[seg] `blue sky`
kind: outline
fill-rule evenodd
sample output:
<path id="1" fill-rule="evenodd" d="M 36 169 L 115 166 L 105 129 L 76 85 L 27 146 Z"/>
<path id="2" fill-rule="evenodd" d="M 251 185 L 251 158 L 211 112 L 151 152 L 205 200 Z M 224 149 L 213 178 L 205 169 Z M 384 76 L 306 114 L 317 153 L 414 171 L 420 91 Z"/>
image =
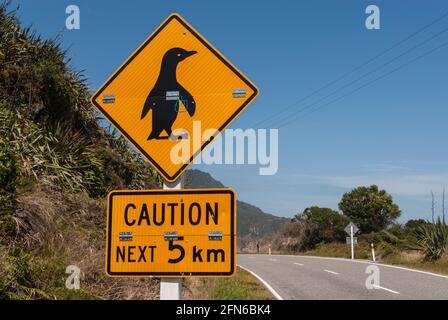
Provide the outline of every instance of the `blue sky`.
<path id="1" fill-rule="evenodd" d="M 336 209 L 342 194 L 359 185 L 377 184 L 391 193 L 403 211 L 401 222 L 414 218 L 429 218 L 431 204 L 430 189 L 438 196 L 436 206 L 440 212 L 442 188 L 448 186 L 447 101 L 448 46 L 441 48 L 389 75 L 325 107 L 321 106 L 447 42 L 448 32 L 439 33 L 448 27 L 448 16 L 343 79 L 288 109 L 290 105 L 345 74 L 443 15 L 448 9 L 447 1 L 321 1 L 98 1 L 42 1 L 15 1 L 21 5 L 19 16 L 24 24 L 33 26 L 46 37 L 54 37 L 61 32 L 63 44 L 73 58 L 72 65 L 79 70 L 84 70 L 92 89 L 98 88 L 135 48 L 172 12 L 178 12 L 187 20 L 260 88 L 261 93 L 256 100 L 233 124 L 230 128 L 279 128 L 279 172 L 273 176 L 258 176 L 258 165 L 194 165 L 237 190 L 239 198 L 277 215 L 290 216 L 311 205 L 327 206 Z M 81 30 L 65 30 L 65 7 L 70 4 L 77 4 L 81 11 Z M 367 30 L 363 24 L 367 16 L 364 12 L 368 4 L 378 5 L 381 11 L 381 30 Z M 342 87 L 368 72 L 374 72 L 351 86 Z M 383 67 L 377 68 L 421 43 L 423 44 Z M 311 114 L 305 114 L 314 108 L 320 108 Z M 334 91 L 339 93 L 323 99 Z M 267 118 L 260 126 L 254 126 Z"/>

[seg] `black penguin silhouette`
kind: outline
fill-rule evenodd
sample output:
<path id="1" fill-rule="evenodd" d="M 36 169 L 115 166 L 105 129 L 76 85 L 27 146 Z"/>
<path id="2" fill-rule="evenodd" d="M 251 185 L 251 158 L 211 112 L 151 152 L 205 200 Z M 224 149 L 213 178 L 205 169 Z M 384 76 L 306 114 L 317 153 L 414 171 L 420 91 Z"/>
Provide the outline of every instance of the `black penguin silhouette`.
<path id="1" fill-rule="evenodd" d="M 193 97 L 182 85 L 178 83 L 176 76 L 176 71 L 178 63 L 191 56 L 197 53 L 196 51 L 187 51 L 181 48 L 172 48 L 165 53 L 162 60 L 159 76 L 153 88 L 148 95 L 142 110 L 141 119 L 145 117 L 152 108 L 152 131 L 148 137 L 148 140 L 155 139 L 167 139 L 172 137 L 172 126 L 176 119 L 180 108 L 180 103 L 182 102 L 190 116 L 193 116 L 195 112 L 195 101 Z M 167 92 L 178 92 L 180 97 L 171 100 L 168 96 Z M 164 129 L 169 136 L 159 136 Z M 181 136 L 174 138 L 183 138 Z"/>

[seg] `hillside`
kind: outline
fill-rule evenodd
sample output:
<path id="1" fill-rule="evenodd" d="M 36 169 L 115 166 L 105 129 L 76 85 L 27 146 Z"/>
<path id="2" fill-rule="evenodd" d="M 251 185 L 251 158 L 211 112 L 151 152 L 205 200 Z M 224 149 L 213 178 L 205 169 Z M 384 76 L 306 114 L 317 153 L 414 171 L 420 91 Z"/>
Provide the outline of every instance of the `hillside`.
<path id="1" fill-rule="evenodd" d="M 277 233 L 290 219 L 285 218 L 266 213 L 259 208 L 243 201 L 237 200 L 237 235 L 242 237 L 249 236 L 254 236 L 263 237 Z M 208 173 L 196 169 L 186 170 L 184 185 L 185 183 L 185 188 L 224 188 L 225 186 L 221 182 L 216 180 Z"/>
<path id="2" fill-rule="evenodd" d="M 100 126 L 101 117 L 92 110 L 89 99 L 90 91 L 84 76 L 69 66 L 70 59 L 57 40 L 46 40 L 28 28 L 21 27 L 14 11 L 6 4 L 0 4 L 0 299 L 145 299 L 158 298 L 158 284 L 157 280 L 123 279 L 111 279 L 106 276 L 104 270 L 105 222 L 105 201 L 107 193 L 114 189 L 143 189 L 160 188 L 160 179 L 151 167 L 137 154 L 130 149 L 126 141 L 113 131 Z M 76 265 L 81 271 L 81 290 L 68 290 L 64 284 L 67 278 L 66 267 Z"/>

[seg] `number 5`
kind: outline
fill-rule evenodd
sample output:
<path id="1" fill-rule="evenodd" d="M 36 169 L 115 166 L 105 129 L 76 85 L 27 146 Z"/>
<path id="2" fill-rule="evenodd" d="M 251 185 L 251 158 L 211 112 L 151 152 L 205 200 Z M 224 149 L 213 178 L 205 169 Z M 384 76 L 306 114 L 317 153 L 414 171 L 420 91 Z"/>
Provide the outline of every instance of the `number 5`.
<path id="1" fill-rule="evenodd" d="M 180 252 L 179 257 L 175 259 L 170 259 L 169 258 L 168 263 L 178 263 L 184 259 L 185 255 L 185 250 L 181 245 L 177 245 L 173 244 L 173 241 L 169 241 L 169 243 L 168 250 L 170 251 L 179 250 Z"/>

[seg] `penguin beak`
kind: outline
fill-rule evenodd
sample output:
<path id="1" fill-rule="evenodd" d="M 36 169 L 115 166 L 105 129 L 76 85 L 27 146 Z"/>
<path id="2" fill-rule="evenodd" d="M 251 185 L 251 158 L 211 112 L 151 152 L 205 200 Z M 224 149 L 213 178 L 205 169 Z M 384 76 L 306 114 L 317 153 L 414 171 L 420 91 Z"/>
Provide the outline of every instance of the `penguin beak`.
<path id="1" fill-rule="evenodd" d="M 194 51 L 189 51 L 185 53 L 185 58 L 193 55 L 197 53 L 197 51 L 196 51 L 192 50 Z"/>

